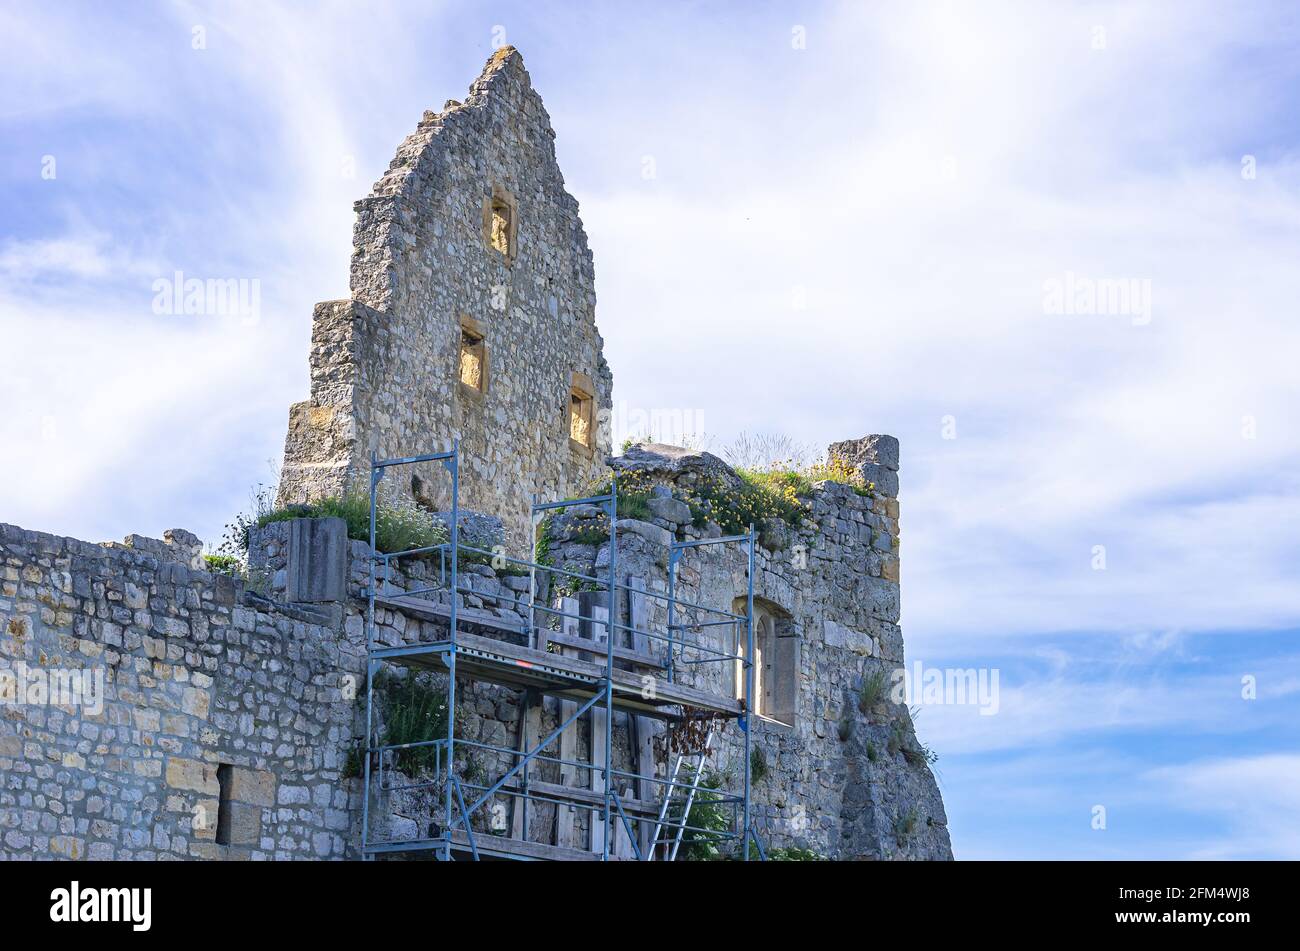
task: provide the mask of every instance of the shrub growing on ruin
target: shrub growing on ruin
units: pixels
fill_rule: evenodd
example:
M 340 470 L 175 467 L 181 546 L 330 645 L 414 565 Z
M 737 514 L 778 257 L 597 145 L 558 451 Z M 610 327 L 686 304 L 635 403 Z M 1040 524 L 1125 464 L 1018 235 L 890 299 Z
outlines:
M 828 857 L 810 849 L 795 847 L 780 847 L 766 850 L 766 860 L 775 862 L 788 861 L 831 861 Z M 751 861 L 758 860 L 762 857 L 756 845 L 750 841 L 749 846 L 749 857 Z
M 409 675 L 402 680 L 392 677 L 383 677 L 376 683 L 385 727 L 384 738 L 385 745 L 399 745 L 445 739 L 447 734 L 448 716 L 447 698 L 445 693 L 420 683 L 415 676 Z M 438 748 L 430 744 L 394 752 L 394 767 L 411 776 L 434 772 L 437 766 Z
M 894 821 L 894 831 L 898 844 L 901 848 L 916 832 L 919 819 L 919 812 L 914 804 L 904 813 L 899 815 Z
M 869 714 L 871 708 L 885 695 L 885 691 L 888 681 L 888 673 L 883 668 L 864 678 L 858 694 L 858 708 L 865 715 Z
M 241 565 L 240 560 L 233 554 L 203 554 L 203 559 L 207 570 L 215 574 L 225 574 L 239 577 Z
M 722 800 L 723 777 L 713 770 L 702 776 L 685 823 L 689 827 L 682 832 L 682 841 L 677 858 L 691 861 L 710 861 L 722 858 L 721 848 L 731 827 L 732 814 Z M 685 791 L 680 791 L 681 797 L 670 806 L 667 829 L 671 834 L 681 822 L 685 806 Z M 678 781 L 689 782 L 689 776 Z
M 369 542 L 369 495 L 358 491 L 321 499 L 308 503 L 274 507 L 269 503 L 274 496 L 274 487 L 254 492 L 251 511 L 240 515 L 228 525 L 226 539 L 218 550 L 223 556 L 247 556 L 251 529 L 297 518 L 340 517 L 346 522 L 348 538 Z M 381 500 L 376 504 L 376 550 L 389 553 L 444 544 L 448 539 L 447 527 L 407 499 Z

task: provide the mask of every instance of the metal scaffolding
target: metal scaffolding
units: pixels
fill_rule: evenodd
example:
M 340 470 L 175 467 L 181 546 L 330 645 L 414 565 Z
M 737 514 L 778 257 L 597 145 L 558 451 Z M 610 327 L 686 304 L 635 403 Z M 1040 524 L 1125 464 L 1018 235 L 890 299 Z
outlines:
M 739 843 L 739 859 L 749 860 L 751 841 L 760 859 L 766 857 L 751 816 L 751 724 L 745 698 L 753 697 L 755 533 L 674 543 L 670 547 L 667 595 L 618 581 L 618 476 L 612 476 L 607 493 L 583 498 L 532 504 L 533 548 L 528 561 L 460 543 L 459 442 L 450 451 L 382 460 L 372 455 L 370 471 L 370 551 L 366 623 L 366 728 L 362 773 L 364 779 L 362 853 L 367 860 L 388 853 L 428 851 L 438 858 L 611 859 L 612 842 L 622 829 L 637 861 L 675 859 L 688 833 Z M 704 760 L 714 748 L 712 730 L 700 749 L 682 750 L 661 779 L 652 765 L 634 772 L 613 767 L 614 711 L 625 712 L 628 724 L 678 723 L 697 716 L 737 720 L 743 735 L 742 785 L 737 793 L 701 788 Z M 390 468 L 429 463 L 442 464 L 452 480 L 449 541 L 437 545 L 381 554 L 375 545 L 379 486 Z M 384 663 L 447 674 L 446 735 L 397 744 L 381 743 L 376 731 L 375 677 Z M 608 571 L 588 575 L 538 562 L 536 528 L 549 513 L 584 505 L 598 506 L 608 519 Z M 744 544 L 748 552 L 748 580 L 744 614 L 678 599 L 678 564 L 688 551 L 707 546 Z M 518 749 L 457 738 L 457 679 L 494 684 L 523 691 Z M 529 574 L 526 620 L 517 626 L 460 609 L 461 596 L 474 590 L 461 584 L 461 553 L 490 556 Z M 441 816 L 423 837 L 379 840 L 372 835 L 372 781 L 377 797 L 402 791 L 431 790 Z M 583 850 L 529 841 L 529 809 L 547 803 L 559 810 L 586 810 L 592 845 Z M 380 646 L 376 641 L 377 606 L 446 626 L 446 636 L 432 642 Z M 712 693 L 677 682 L 677 667 L 705 663 L 742 664 L 745 687 L 741 699 Z M 607 595 L 608 609 L 603 615 L 594 596 L 576 600 L 576 611 L 537 598 L 542 572 Z M 437 584 L 392 592 L 388 583 L 394 562 L 414 558 L 438 559 Z M 474 830 L 471 819 L 498 795 L 512 802 L 515 837 L 505 837 Z M 524 742 L 529 697 L 559 696 L 558 725 L 545 736 Z M 404 751 L 432 749 L 432 779 L 394 784 L 396 761 Z M 458 749 L 484 752 L 512 763 L 499 777 L 465 776 L 456 759 Z M 530 768 L 547 763 L 600 779 L 600 790 L 536 781 Z M 587 760 L 547 751 L 591 714 Z M 691 825 L 691 814 L 702 795 L 731 814 L 726 830 Z M 666 601 L 667 631 L 660 633 L 632 613 L 632 598 Z M 733 632 L 731 651 L 689 637 L 689 632 L 729 626 Z M 657 792 L 629 803 L 616 787 L 624 780 Z M 638 647 L 653 641 L 666 644 L 665 661 Z M 619 620 L 620 593 L 629 603 L 629 624 Z M 447 595 L 447 606 L 420 597 L 437 592 Z M 489 630 L 503 637 L 469 633 L 465 626 Z M 572 633 L 583 626 L 592 634 L 588 641 Z M 624 633 L 634 644 L 631 649 L 616 644 Z M 593 633 L 603 627 L 606 633 L 603 649 Z M 603 730 L 594 726 L 603 713 Z

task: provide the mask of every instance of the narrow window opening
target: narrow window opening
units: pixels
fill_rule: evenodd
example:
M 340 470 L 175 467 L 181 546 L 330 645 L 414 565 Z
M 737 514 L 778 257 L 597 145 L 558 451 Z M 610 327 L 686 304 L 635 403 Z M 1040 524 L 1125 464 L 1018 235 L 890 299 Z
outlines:
M 513 251 L 511 244 L 511 209 L 508 203 L 500 199 L 493 199 L 491 210 L 490 242 L 492 247 L 506 257 L 513 257 Z
M 592 397 L 577 389 L 572 389 L 570 399 L 570 436 L 572 440 L 587 448 L 591 448 Z
M 480 392 L 484 391 L 485 373 L 485 347 L 483 337 L 478 335 L 467 329 L 462 329 L 460 353 L 460 382 L 474 390 Z
M 773 708 L 773 657 L 774 625 L 771 616 L 756 609 L 753 628 L 753 660 L 754 712 L 762 716 L 770 716 Z M 745 698 L 746 669 L 742 659 L 735 662 L 735 697 Z M 742 624 L 737 624 L 737 654 L 743 659 L 747 654 L 746 635 Z
M 229 845 L 231 840 L 231 803 L 232 767 L 228 764 L 220 764 L 217 769 L 217 779 L 219 786 L 219 795 L 216 834 L 216 843 L 220 845 Z
M 482 237 L 485 245 L 503 256 L 507 265 L 515 258 L 517 250 L 518 206 L 514 197 L 507 189 L 495 183 L 483 198 L 482 213 Z

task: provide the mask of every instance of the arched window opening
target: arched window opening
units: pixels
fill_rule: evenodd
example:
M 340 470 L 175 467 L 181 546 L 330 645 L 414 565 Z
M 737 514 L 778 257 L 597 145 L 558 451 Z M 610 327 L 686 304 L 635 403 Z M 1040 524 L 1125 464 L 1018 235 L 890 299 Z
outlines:
M 774 603 L 755 599 L 753 627 L 753 702 L 748 705 L 758 716 L 787 725 L 794 725 L 797 709 L 799 674 L 798 639 L 790 615 Z M 746 698 L 746 669 L 742 658 L 734 661 L 734 697 Z M 740 622 L 736 624 L 735 653 L 744 659 L 747 649 L 745 626 Z M 737 598 L 733 613 L 745 613 L 745 598 Z

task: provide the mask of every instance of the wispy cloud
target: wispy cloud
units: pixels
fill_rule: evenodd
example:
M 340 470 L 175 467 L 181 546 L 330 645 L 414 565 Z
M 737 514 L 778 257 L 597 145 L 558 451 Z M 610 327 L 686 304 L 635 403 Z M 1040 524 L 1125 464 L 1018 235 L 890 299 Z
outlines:
M 1257 664 L 1234 664 L 1214 673 L 1193 673 L 1143 661 L 1129 665 L 1111 665 L 1099 673 L 1094 665 L 1070 664 L 1058 670 L 1036 672 L 1019 663 L 1013 668 L 1002 668 L 995 714 L 985 716 L 977 705 L 921 706 L 918 729 L 926 742 L 940 752 L 961 755 L 997 750 L 1045 749 L 1064 741 L 1106 735 L 1169 733 L 1188 735 L 1251 733 L 1269 727 L 1283 730 L 1296 712 L 1288 706 L 1269 706 L 1249 712 L 1241 694 L 1241 677 L 1259 669 Z M 1274 686 L 1277 674 L 1273 671 L 1262 688 L 1268 700 L 1282 696 Z
M 1145 777 L 1159 800 L 1174 807 L 1220 819 L 1225 826 L 1223 835 L 1196 845 L 1188 858 L 1215 859 L 1258 858 L 1292 860 L 1300 859 L 1300 752 L 1216 759 L 1151 770 Z
M 20 292 L 33 293 L 31 285 L 57 282 L 61 284 L 127 278 L 150 278 L 162 272 L 157 262 L 138 258 L 119 248 L 113 247 L 108 235 L 103 233 L 79 234 L 68 232 L 63 237 L 26 240 L 10 240 L 0 245 L 0 293 L 8 295 Z

